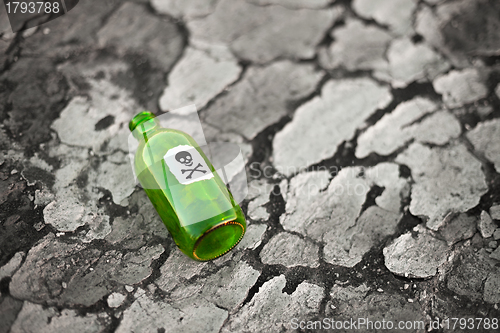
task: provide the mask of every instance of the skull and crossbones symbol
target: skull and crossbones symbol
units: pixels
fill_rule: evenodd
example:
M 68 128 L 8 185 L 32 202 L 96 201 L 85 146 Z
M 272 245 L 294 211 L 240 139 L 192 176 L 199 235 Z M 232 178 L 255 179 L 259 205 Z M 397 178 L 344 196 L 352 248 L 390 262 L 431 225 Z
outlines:
M 187 167 L 191 167 L 193 164 L 193 159 L 190 153 L 185 151 L 181 151 L 175 155 L 175 159 L 180 163 L 187 166 Z M 191 179 L 193 174 L 193 173 L 197 171 L 203 173 L 204 175 L 207 171 L 203 170 L 199 170 L 199 168 L 204 166 L 200 163 L 197 163 L 199 164 L 195 167 L 191 169 L 181 169 L 182 174 L 187 173 L 185 172 L 190 172 L 186 179 Z

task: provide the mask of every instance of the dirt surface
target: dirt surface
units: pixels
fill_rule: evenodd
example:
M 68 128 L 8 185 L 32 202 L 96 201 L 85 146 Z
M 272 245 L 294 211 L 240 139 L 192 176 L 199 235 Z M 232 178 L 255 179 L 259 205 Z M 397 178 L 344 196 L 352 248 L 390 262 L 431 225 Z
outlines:
M 146 0 L 112 1 L 83 0 L 66 15 L 26 31 L 0 33 L 0 332 L 242 332 L 327 331 L 339 321 L 350 323 L 338 330 L 386 331 L 392 323 L 395 330 L 409 332 L 474 330 L 480 332 L 497 332 L 500 324 L 500 19 L 500 5 L 494 1 L 442 0 Z M 238 143 L 245 159 L 249 193 L 241 205 L 249 225 L 243 241 L 227 255 L 207 263 L 194 262 L 179 252 L 141 187 L 136 186 L 128 157 L 128 122 L 138 111 L 149 110 L 158 115 L 192 103 L 197 107 L 207 141 Z M 374 327 L 362 323 L 364 318 L 373 322 Z

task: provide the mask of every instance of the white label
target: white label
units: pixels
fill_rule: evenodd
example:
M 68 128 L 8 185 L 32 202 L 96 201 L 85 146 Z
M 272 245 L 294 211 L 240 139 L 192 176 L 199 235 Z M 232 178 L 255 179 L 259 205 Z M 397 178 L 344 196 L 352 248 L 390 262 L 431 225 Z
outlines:
M 186 145 L 181 145 L 168 150 L 166 154 L 165 153 L 164 159 L 171 172 L 176 178 L 178 182 L 184 185 L 190 184 L 199 181 L 213 178 L 213 174 L 207 164 L 198 151 L 194 147 Z

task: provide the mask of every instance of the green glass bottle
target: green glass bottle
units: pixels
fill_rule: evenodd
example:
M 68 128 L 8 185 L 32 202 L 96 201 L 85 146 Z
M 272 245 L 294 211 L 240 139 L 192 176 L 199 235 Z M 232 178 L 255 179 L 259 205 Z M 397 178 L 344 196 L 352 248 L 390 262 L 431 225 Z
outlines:
M 246 222 L 243 212 L 206 156 L 191 136 L 179 130 L 162 128 L 152 112 L 141 112 L 130 121 L 129 127 L 139 144 L 135 154 L 134 167 L 137 177 L 152 203 L 180 250 L 192 259 L 203 261 L 215 259 L 231 250 L 242 238 L 246 229 Z

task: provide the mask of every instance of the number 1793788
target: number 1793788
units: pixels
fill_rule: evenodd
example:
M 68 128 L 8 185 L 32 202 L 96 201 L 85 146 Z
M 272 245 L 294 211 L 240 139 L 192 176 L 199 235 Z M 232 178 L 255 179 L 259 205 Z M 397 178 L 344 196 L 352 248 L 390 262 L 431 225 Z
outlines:
M 53 13 L 58 14 L 61 10 L 59 3 L 58 1 L 52 2 L 16 2 L 10 1 L 5 4 L 8 14 L 23 13 L 28 13 L 32 14 L 36 13 L 43 14 L 41 13 L 49 14 Z

